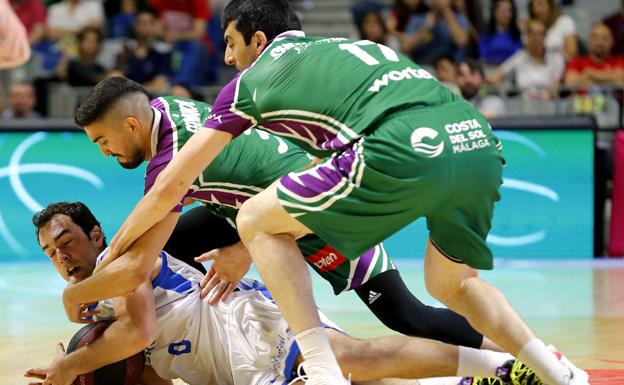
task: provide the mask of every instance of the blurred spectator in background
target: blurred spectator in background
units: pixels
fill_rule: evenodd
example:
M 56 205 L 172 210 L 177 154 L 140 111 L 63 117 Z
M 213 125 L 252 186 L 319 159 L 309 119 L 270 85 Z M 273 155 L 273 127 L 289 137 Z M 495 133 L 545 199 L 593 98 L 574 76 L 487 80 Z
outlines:
M 624 56 L 624 0 L 622 0 L 621 5 L 621 9 L 617 12 L 610 16 L 604 19 L 604 22 L 610 29 L 614 38 L 614 43 L 613 54 L 619 56 Z
M 207 74 L 215 68 L 207 68 L 208 52 L 211 47 L 207 34 L 207 23 L 211 16 L 208 0 L 150 0 L 150 4 L 155 10 L 162 27 L 162 36 L 165 42 L 173 44 L 174 48 L 173 58 L 174 80 L 194 86 L 202 85 L 206 82 Z
M 450 56 L 446 56 L 442 55 L 435 59 L 433 64 L 436 78 L 450 89 L 457 95 L 462 95 L 458 84 L 458 74 L 457 67 L 453 60 Z
M 577 55 L 578 49 L 576 26 L 575 22 L 572 17 L 562 14 L 559 5 L 553 0 L 531 0 L 529 3 L 529 14 L 532 19 L 540 20 L 546 27 L 547 31 L 545 41 L 545 49 L 561 52 L 567 60 Z
M 412 16 L 426 13 L 429 9 L 423 0 L 395 0 L 387 18 L 386 23 L 387 31 L 401 40 L 404 34 L 407 25 Z
M 589 86 L 615 84 L 622 84 L 624 81 L 624 58 L 613 56 L 612 51 L 614 40 L 610 30 L 604 23 L 598 23 L 593 26 L 588 42 L 588 55 L 573 58 L 566 68 L 565 79 L 564 81 L 566 86 Z
M 524 49 L 518 51 L 495 70 L 488 80 L 493 84 L 499 84 L 507 77 L 512 75 L 515 85 L 522 91 L 523 96 L 533 99 L 549 99 L 553 98 L 565 67 L 564 57 L 557 51 L 547 51 L 545 47 L 546 26 L 539 20 L 530 20 L 527 24 L 525 36 L 525 44 Z
M 486 118 L 490 119 L 505 116 L 506 114 L 506 107 L 502 97 L 495 95 L 488 95 L 484 85 L 485 78 L 483 66 L 479 61 L 472 59 L 468 59 L 459 65 L 458 76 L 458 81 L 462 96 L 479 110 Z
M 125 45 L 123 51 L 117 59 L 117 69 L 122 72 L 124 76 L 146 86 L 150 91 L 158 94 L 163 93 L 170 87 L 170 78 L 172 74 L 171 65 L 171 54 L 172 48 L 170 44 L 156 40 L 157 34 L 157 25 L 154 13 L 149 10 L 141 10 L 137 15 L 134 22 L 134 39 L 128 40 Z
M 30 44 L 33 45 L 39 42 L 44 37 L 46 20 L 46 9 L 44 3 L 40 0 L 11 0 L 10 2 L 16 14 L 26 29 L 28 34 Z
M 458 12 L 464 14 L 468 19 L 472 27 L 476 31 L 477 36 L 485 31 L 485 22 L 483 16 L 483 8 L 481 0 L 452 0 L 451 4 L 454 9 Z
M 86 27 L 90 27 L 98 29 L 102 29 L 104 21 L 104 13 L 102 3 L 97 0 L 64 0 L 50 6 L 48 10 L 47 29 L 46 33 L 48 38 L 52 40 L 57 40 L 67 36 L 75 35 Z
M 431 64 L 439 55 L 450 55 L 457 61 L 463 59 L 464 49 L 469 42 L 470 23 L 464 15 L 455 11 L 451 6 L 450 0 L 431 0 L 431 10 L 424 14 L 419 14 L 412 16 L 406 27 L 401 43 L 402 50 L 410 55 L 415 62 L 421 64 Z
M 507 59 L 517 51 L 522 48 L 521 34 L 517 22 L 517 9 L 514 0 L 493 0 L 490 10 L 490 18 L 487 31 L 480 36 L 479 45 L 480 59 L 488 64 L 500 64 Z
M 26 29 L 15 13 L 10 3 L 6 0 L 0 0 L 0 69 L 8 69 L 13 68 L 25 63 L 30 58 L 31 54 L 30 46 Z
M 1 115 L 3 119 L 35 119 L 40 118 L 40 115 L 36 112 L 34 110 L 36 103 L 35 91 L 33 85 L 28 82 L 18 82 L 13 84 L 10 88 L 8 100 L 10 104 L 4 110 Z
M 382 17 L 380 12 L 375 10 L 369 10 L 364 13 L 358 26 L 359 38 L 364 40 L 368 40 L 385 45 L 398 51 L 399 47 L 398 39 L 393 36 L 388 34 Z
M 139 10 L 139 1 L 135 0 L 122 0 L 119 2 L 119 10 L 109 19 L 109 37 L 117 39 L 127 37 L 131 35 L 136 15 Z
M 2 117 L 2 112 L 3 112 L 7 101 L 6 100 L 5 92 L 4 87 L 0 87 L 0 120 Z
M 100 51 L 102 36 L 100 29 L 93 27 L 87 27 L 78 33 L 78 53 L 77 57 L 64 56 L 57 68 L 57 74 L 60 79 L 66 81 L 73 86 L 94 86 L 106 76 L 106 69 L 96 62 Z
M 175 84 L 171 89 L 170 93 L 172 96 L 184 98 L 191 99 L 199 101 L 204 101 L 205 99 L 204 95 L 193 88 L 185 84 Z
M 182 40 L 204 41 L 206 37 L 206 24 L 211 16 L 208 0 L 150 0 L 150 5 L 155 9 L 163 28 L 163 38 L 170 43 L 175 43 Z
M 451 0 L 451 6 L 454 11 L 464 16 L 469 22 L 469 41 L 465 49 L 464 55 L 467 57 L 479 58 L 478 42 L 480 34 L 484 31 L 483 8 L 481 5 L 481 0 Z

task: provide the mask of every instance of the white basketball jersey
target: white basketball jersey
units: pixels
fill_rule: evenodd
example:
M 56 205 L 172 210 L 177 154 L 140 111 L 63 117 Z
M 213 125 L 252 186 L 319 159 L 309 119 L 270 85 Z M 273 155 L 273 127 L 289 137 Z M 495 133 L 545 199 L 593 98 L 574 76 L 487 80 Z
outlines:
M 160 272 L 153 282 L 158 328 L 157 339 L 145 351 L 146 360 L 163 379 L 179 378 L 191 385 L 248 385 L 281 384 L 291 377 L 295 359 L 299 351 L 291 332 L 263 284 L 253 280 L 243 279 L 238 288 L 227 300 L 211 305 L 205 300 L 200 299 L 200 282 L 204 275 L 189 265 L 174 258 L 163 251 L 160 255 L 163 263 Z M 112 314 L 112 300 L 99 304 L 100 313 L 99 318 L 110 318 Z M 106 250 L 97 259 L 98 265 L 105 255 Z

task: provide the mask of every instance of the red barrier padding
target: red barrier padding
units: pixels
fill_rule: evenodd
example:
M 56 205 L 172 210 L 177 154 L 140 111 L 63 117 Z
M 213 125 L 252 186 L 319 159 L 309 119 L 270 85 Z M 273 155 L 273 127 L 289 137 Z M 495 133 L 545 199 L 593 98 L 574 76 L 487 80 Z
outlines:
M 624 256 L 624 131 L 618 131 L 615 138 L 614 157 L 613 187 L 612 192 L 612 207 L 608 251 L 608 255 L 614 257 L 620 257 Z

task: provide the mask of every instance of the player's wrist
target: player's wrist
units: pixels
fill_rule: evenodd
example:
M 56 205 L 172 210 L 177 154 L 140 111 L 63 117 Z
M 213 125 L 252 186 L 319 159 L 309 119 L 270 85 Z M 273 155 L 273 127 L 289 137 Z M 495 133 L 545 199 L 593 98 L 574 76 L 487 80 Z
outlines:
M 74 288 L 75 285 L 67 285 L 63 291 L 63 303 L 66 309 L 67 309 L 73 306 L 79 305 L 80 303 L 76 301 L 75 295 L 76 291 Z
M 81 360 L 75 360 L 76 354 L 68 354 L 58 359 L 58 364 L 59 372 L 67 375 L 67 377 L 75 378 L 76 377 L 83 372 L 86 372 L 86 370 L 81 372 L 81 368 L 78 367 Z
M 231 247 L 235 250 L 236 255 L 238 255 L 246 262 L 250 265 L 251 265 L 252 261 L 251 255 L 246 247 L 242 242 L 243 241 L 240 241 L 235 244 Z

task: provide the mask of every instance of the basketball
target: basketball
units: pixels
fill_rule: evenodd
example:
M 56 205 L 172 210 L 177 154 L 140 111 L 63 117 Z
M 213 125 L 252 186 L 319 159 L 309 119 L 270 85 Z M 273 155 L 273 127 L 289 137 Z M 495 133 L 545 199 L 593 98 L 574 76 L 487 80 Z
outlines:
M 73 385 L 134 385 L 139 383 L 143 373 L 145 361 L 142 351 L 128 358 L 106 366 L 89 373 L 81 374 L 74 380 Z M 112 323 L 111 321 L 102 321 L 89 324 L 80 329 L 72 338 L 69 343 L 67 349 L 68 354 L 96 340 Z

